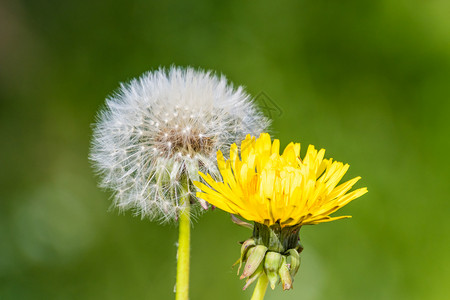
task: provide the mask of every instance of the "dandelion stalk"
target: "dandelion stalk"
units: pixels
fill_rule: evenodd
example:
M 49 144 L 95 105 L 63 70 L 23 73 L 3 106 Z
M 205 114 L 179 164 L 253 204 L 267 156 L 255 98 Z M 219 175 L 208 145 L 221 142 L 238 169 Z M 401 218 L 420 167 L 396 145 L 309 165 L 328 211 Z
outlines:
M 263 273 L 259 278 L 255 287 L 251 300 L 260 300 L 264 299 L 264 296 L 269 282 L 267 276 Z
M 181 211 L 179 219 L 179 237 L 178 241 L 177 264 L 176 292 L 176 300 L 187 300 L 189 293 L 189 282 L 190 248 L 190 209 L 189 196 L 184 196 L 181 200 L 181 205 L 184 205 L 185 209 Z

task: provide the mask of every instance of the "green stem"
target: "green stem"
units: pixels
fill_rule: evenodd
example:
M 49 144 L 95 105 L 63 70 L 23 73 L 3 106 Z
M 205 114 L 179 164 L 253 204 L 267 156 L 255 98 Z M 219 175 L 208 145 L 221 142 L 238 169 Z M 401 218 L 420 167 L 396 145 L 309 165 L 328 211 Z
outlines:
M 268 284 L 268 279 L 266 274 L 264 272 L 259 278 L 255 287 L 251 300 L 260 300 L 264 299 L 264 297 Z
M 177 263 L 176 293 L 176 300 L 189 300 L 189 275 L 190 253 L 190 210 L 189 195 L 181 200 L 185 207 L 182 211 L 179 218 L 179 238 L 178 242 Z

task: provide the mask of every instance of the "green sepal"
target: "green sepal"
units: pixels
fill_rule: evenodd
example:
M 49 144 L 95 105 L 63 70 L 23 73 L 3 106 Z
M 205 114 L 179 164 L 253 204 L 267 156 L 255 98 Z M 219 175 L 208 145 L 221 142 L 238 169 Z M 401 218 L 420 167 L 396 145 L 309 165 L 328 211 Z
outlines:
M 255 246 L 255 242 L 253 238 L 252 238 L 245 240 L 241 247 L 241 254 L 240 259 L 234 264 L 236 265 L 239 261 L 239 265 L 237 273 L 239 275 L 242 264 L 247 258 L 247 254 L 251 248 Z
M 286 256 L 283 256 L 282 259 L 280 267 L 278 271 L 281 281 L 283 290 L 288 290 L 292 288 L 292 279 L 289 268 L 289 263 L 288 265 Z
M 290 249 L 286 252 L 288 253 L 287 258 L 287 263 L 289 266 L 291 276 L 294 277 L 298 271 L 301 262 L 299 254 L 296 249 Z
M 282 255 L 279 253 L 270 251 L 266 253 L 266 254 L 264 262 L 264 268 L 270 284 L 272 290 L 274 289 L 277 283 L 279 278 L 278 275 L 278 270 L 280 266 L 282 259 Z
M 248 257 L 247 261 L 245 265 L 244 270 L 240 278 L 241 279 L 248 277 L 254 273 L 263 260 L 266 252 L 267 251 L 267 247 L 263 245 L 257 245 L 253 247 L 252 248 L 252 252 Z
M 264 272 L 263 264 L 261 262 L 258 267 L 252 275 L 247 278 L 246 282 L 243 288 L 244 291 L 250 284 L 251 284 L 261 276 Z

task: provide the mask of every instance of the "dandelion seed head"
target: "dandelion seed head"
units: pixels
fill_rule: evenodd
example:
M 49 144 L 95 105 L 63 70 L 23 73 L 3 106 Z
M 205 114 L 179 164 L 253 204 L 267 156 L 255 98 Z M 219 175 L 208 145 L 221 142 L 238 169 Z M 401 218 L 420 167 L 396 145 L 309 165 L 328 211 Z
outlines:
M 267 129 L 269 122 L 257 109 L 242 87 L 234 88 L 223 75 L 219 77 L 211 73 L 193 69 L 172 67 L 168 70 L 162 69 L 148 73 L 121 86 L 117 92 L 106 100 L 106 106 L 99 114 L 95 125 L 90 157 L 101 176 L 101 186 L 114 191 L 114 205 L 123 210 L 130 209 L 140 216 L 163 222 L 175 220 L 182 209 L 181 197 L 189 196 L 192 203 L 195 198 L 196 189 L 192 182 L 199 179 L 198 172 L 208 173 L 214 176 L 220 175 L 216 166 L 216 152 L 220 149 L 225 152 L 232 144 L 244 139 L 247 134 L 258 135 Z M 200 205 L 193 205 L 191 210 L 193 214 L 198 214 Z M 207 203 L 200 199 L 200 204 L 205 207 Z

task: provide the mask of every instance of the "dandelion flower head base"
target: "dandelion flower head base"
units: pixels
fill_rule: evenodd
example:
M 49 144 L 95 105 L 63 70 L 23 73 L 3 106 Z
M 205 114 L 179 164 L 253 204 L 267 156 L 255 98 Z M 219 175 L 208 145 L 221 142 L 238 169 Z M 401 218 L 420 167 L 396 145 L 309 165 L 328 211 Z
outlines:
M 195 188 L 191 181 L 199 179 L 198 171 L 210 173 L 215 179 L 218 174 L 215 155 L 219 148 L 228 149 L 232 143 L 242 140 L 247 133 L 258 134 L 267 129 L 268 122 L 256 108 L 242 87 L 234 88 L 228 83 L 225 77 L 217 77 L 210 73 L 190 68 L 185 69 L 173 67 L 169 70 L 162 69 L 145 74 L 141 77 L 121 86 L 118 92 L 106 100 L 106 108 L 99 114 L 92 143 L 91 157 L 102 178 L 101 185 L 114 191 L 115 205 L 122 209 L 132 209 L 143 216 L 162 221 L 175 220 L 184 206 L 181 202 L 181 198 L 195 199 Z M 194 214 L 199 211 L 197 205 L 193 205 L 191 210 Z M 200 199 L 205 208 L 207 203 Z
M 256 244 L 266 245 L 269 251 L 275 251 L 280 253 L 284 253 L 290 249 L 295 249 L 300 252 L 304 249 L 303 248 L 300 243 L 299 233 L 301 226 L 290 226 L 282 228 L 279 224 L 275 224 L 269 227 L 263 224 L 257 223 L 255 221 L 252 238 L 254 239 Z
M 243 265 L 244 267 L 240 279 L 246 279 L 245 289 L 251 284 L 262 276 L 267 276 L 272 290 L 281 281 L 283 290 L 290 290 L 293 286 L 293 279 L 300 267 L 300 254 L 304 248 L 300 243 L 299 234 L 300 226 L 286 227 L 281 228 L 279 224 L 268 226 L 261 224 L 255 222 L 253 236 L 242 243 L 241 251 L 241 255 L 237 263 L 239 262 L 238 275 Z

